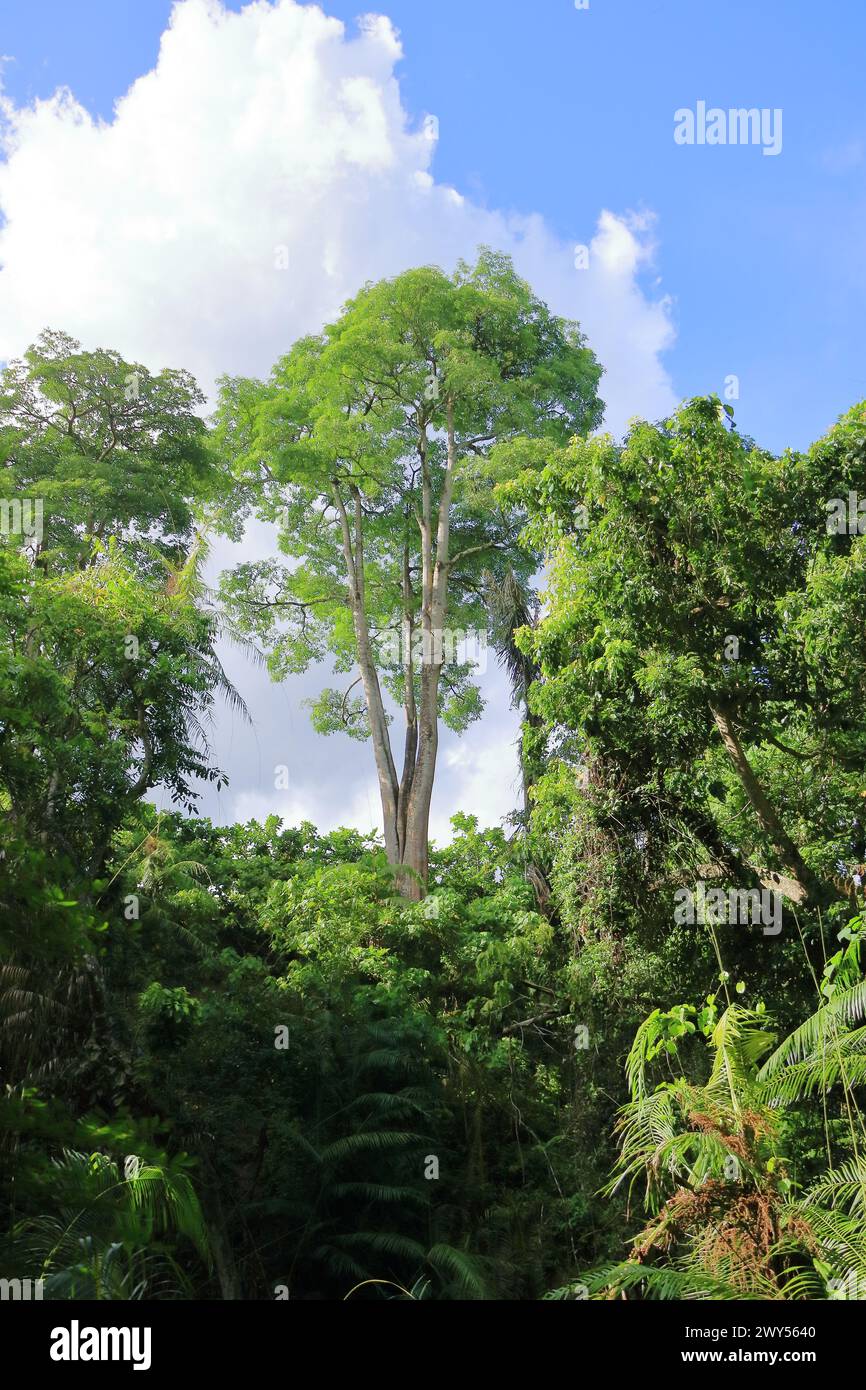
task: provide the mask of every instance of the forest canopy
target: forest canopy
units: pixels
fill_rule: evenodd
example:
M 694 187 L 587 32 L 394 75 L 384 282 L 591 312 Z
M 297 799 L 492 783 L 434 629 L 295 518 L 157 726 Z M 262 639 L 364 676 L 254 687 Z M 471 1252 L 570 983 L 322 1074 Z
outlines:
M 866 587 L 866 403 L 857 404 L 808 450 L 774 454 L 738 431 L 731 407 L 712 395 L 687 401 L 666 420 L 633 422 L 622 441 L 602 432 L 602 369 L 576 323 L 555 316 L 500 253 L 482 249 L 474 266 L 422 267 L 361 289 L 332 325 L 287 347 L 266 381 L 224 377 L 212 411 L 187 371 L 149 369 L 51 330 L 0 373 L 0 1189 L 3 1277 L 43 1282 L 45 1299 L 862 1299 L 866 1285 L 866 981 L 864 970 Z M 220 658 L 230 640 L 280 680 L 329 659 L 346 684 L 322 691 L 310 714 L 318 732 L 367 740 L 380 791 L 383 835 L 262 821 L 222 826 L 198 814 L 201 784 L 225 781 L 209 750 L 209 721 L 221 700 L 250 717 Z M 497 828 L 453 805 L 449 845 L 428 840 L 440 725 L 465 734 L 484 713 L 473 654 L 483 640 L 506 669 L 521 719 L 521 801 Z M 252 517 L 274 525 L 281 558 L 247 560 L 209 584 L 208 546 Z

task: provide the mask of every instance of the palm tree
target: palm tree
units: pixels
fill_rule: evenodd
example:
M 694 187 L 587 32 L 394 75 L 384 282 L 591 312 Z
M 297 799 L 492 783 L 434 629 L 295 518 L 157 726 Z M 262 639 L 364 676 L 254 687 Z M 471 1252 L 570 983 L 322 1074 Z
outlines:
M 261 651 L 238 627 L 232 618 L 219 604 L 214 590 L 205 582 L 204 572 L 211 555 L 210 541 L 206 529 L 196 530 L 189 552 L 180 556 L 175 565 L 154 547 L 154 554 L 166 570 L 165 593 L 182 608 L 188 609 L 190 613 L 205 614 L 209 620 L 209 632 L 237 647 L 259 667 L 265 662 Z M 230 708 L 248 723 L 253 723 L 246 704 L 227 674 L 211 641 L 191 646 L 191 654 L 208 675 L 207 689 L 215 691 L 225 699 Z M 187 713 L 187 725 L 197 737 L 204 739 L 203 730 L 190 709 Z
M 182 1155 L 162 1164 L 146 1163 L 130 1154 L 122 1166 L 106 1155 L 67 1150 L 53 1162 L 57 1200 L 53 1212 L 20 1222 L 13 1232 L 13 1256 L 30 1277 L 44 1278 L 44 1297 L 58 1299 L 116 1300 L 191 1297 L 189 1278 L 161 1244 L 162 1236 L 185 1236 L 205 1267 L 211 1265 L 209 1240 L 199 1202 L 187 1171 L 187 1161 Z
M 587 1278 L 585 1291 L 594 1298 L 633 1297 L 656 1299 L 822 1299 L 862 1295 L 866 1287 L 866 1132 L 853 1090 L 866 1081 L 866 981 L 849 982 L 856 951 L 848 953 L 818 1011 L 777 1046 L 765 1010 L 731 1003 L 718 1016 L 713 995 L 700 1015 L 689 1006 L 652 1014 L 640 1027 L 628 1058 L 627 1071 L 631 1099 L 619 1115 L 620 1159 L 607 1193 L 642 1182 L 647 1219 L 627 1260 L 596 1271 Z M 826 1113 L 839 1091 L 854 1153 L 802 1189 L 792 1179 L 786 1111 L 820 1095 Z M 671 1063 L 684 1039 L 703 1031 L 710 1051 L 709 1076 L 699 1085 L 671 1071 L 670 1078 L 652 1087 L 647 1074 L 657 1057 Z

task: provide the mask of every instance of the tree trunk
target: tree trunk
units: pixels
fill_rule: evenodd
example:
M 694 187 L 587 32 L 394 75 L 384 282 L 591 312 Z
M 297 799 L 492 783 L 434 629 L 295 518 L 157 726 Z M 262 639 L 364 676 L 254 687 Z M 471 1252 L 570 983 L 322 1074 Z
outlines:
M 438 512 L 434 562 L 432 552 L 432 521 L 429 477 L 427 473 L 425 443 L 422 435 L 422 619 L 423 647 L 421 677 L 421 696 L 417 730 L 417 752 L 406 814 L 405 840 L 402 861 L 412 872 L 405 876 L 405 885 L 400 889 L 413 901 L 425 895 L 428 870 L 429 819 L 438 750 L 438 696 L 448 598 L 448 582 L 450 567 L 450 514 L 457 462 L 453 399 L 449 397 L 446 404 L 447 438 L 447 459 Z
M 732 764 L 739 777 L 761 827 L 769 839 L 782 865 L 796 886 L 801 900 L 813 900 L 820 895 L 816 879 L 803 860 L 798 848 L 791 839 L 753 772 L 728 711 L 723 706 L 710 703 L 710 709 Z
M 351 610 L 379 785 L 386 851 L 389 863 L 397 869 L 397 889 L 410 900 L 417 901 L 425 896 L 428 870 L 429 819 L 438 750 L 438 698 L 450 565 L 450 514 L 457 460 L 453 399 L 447 402 L 447 459 L 438 510 L 434 553 L 432 485 L 428 468 L 426 429 L 421 426 L 418 447 L 421 466 L 421 515 L 417 517 L 421 532 L 421 629 L 422 635 L 421 698 L 416 708 L 412 647 L 414 620 L 408 546 L 404 547 L 402 639 L 403 643 L 405 742 L 402 774 L 399 781 L 392 753 L 386 714 L 374 658 L 365 603 L 363 509 L 359 490 L 353 484 L 348 487 L 354 502 L 354 518 L 351 522 L 337 479 L 332 481 L 332 494 L 339 518 Z
M 429 818 L 438 746 L 438 684 L 440 667 L 423 664 L 421 676 L 421 708 L 418 730 L 418 748 L 406 814 L 406 825 L 402 862 L 411 872 L 404 877 L 404 885 L 401 889 L 410 900 L 418 901 L 425 895 L 428 869 Z
M 372 650 L 364 600 L 364 559 L 361 498 L 357 488 L 352 488 L 355 505 L 354 542 L 347 512 L 335 480 L 331 489 L 340 521 L 354 631 L 379 784 L 386 852 L 390 863 L 399 863 L 400 851 L 398 825 L 398 792 L 396 771 L 392 756 L 386 716 Z
M 244 1290 L 229 1236 L 218 1188 L 214 1185 L 202 1192 L 202 1205 L 207 1226 L 209 1242 L 222 1300 L 227 1301 L 238 1301 L 244 1299 Z

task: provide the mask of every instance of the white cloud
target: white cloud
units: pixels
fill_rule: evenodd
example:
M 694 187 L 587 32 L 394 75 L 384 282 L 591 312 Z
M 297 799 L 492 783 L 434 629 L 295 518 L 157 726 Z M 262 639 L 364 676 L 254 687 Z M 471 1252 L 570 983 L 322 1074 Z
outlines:
M 254 818 L 262 823 L 271 813 L 280 816 L 285 827 L 295 826 L 306 820 L 324 829 L 337 824 L 366 833 L 375 830 L 381 819 L 376 800 L 376 786 L 372 783 L 355 796 L 348 806 L 342 809 L 336 817 L 328 799 L 315 794 L 297 795 L 276 792 L 271 794 L 263 791 L 243 791 L 234 798 L 231 820 L 244 823 Z
M 481 208 L 434 179 L 436 121 L 405 112 L 394 68 L 402 53 L 398 36 L 387 17 L 365 16 L 356 35 L 312 5 L 259 0 L 235 14 L 214 0 L 182 0 L 175 7 L 154 70 L 141 77 L 118 103 L 111 122 L 96 121 L 68 91 L 21 109 L 2 99 L 3 160 L 0 173 L 0 360 L 19 354 L 46 325 L 65 329 L 90 346 L 111 346 L 151 367 L 185 366 L 209 389 L 220 373 L 264 374 L 300 334 L 318 330 L 364 282 L 430 261 L 449 269 L 483 242 L 512 253 L 518 269 L 559 313 L 578 318 L 606 369 L 607 425 L 618 432 L 633 414 L 658 416 L 676 403 L 660 357 L 672 338 L 669 301 L 649 299 L 638 278 L 652 261 L 652 218 L 601 210 L 586 270 L 575 270 L 574 248 L 555 237 L 540 215 L 509 215 Z M 443 774 L 436 803 L 504 815 L 514 803 L 513 727 L 502 682 L 493 681 L 488 724 L 471 736 L 473 749 L 489 746 L 497 759 L 448 762 L 449 736 L 443 738 Z M 258 755 L 250 760 L 247 736 L 219 729 L 216 757 L 234 773 L 231 814 L 268 795 L 273 734 L 263 715 L 273 704 L 261 674 L 235 672 L 258 717 Z M 342 812 L 321 793 L 321 769 L 333 761 L 298 710 L 293 733 L 320 774 L 317 796 L 297 801 L 340 819 L 363 814 L 369 779 L 369 749 L 343 747 Z M 261 763 L 267 776 L 251 780 L 250 761 Z M 294 705 L 295 682 L 281 693 Z
M 474 726 L 459 741 L 445 747 L 431 811 L 430 836 L 441 846 L 452 839 L 450 820 L 456 808 L 477 815 L 481 827 L 497 825 L 503 816 L 522 805 L 522 793 L 516 748 L 519 732 L 519 715 L 509 708 L 509 692 L 506 677 L 500 672 L 489 673 L 485 683 L 485 692 L 494 717 L 484 719 Z M 459 799 L 454 803 L 452 796 L 455 789 L 459 789 Z

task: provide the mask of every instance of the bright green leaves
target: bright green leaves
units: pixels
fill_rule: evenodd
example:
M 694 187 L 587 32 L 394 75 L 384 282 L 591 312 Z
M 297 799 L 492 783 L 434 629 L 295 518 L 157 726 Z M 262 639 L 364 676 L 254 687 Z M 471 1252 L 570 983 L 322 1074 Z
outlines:
M 605 763 L 611 781 L 625 777 L 642 796 L 654 787 L 670 795 L 678 778 L 677 799 L 706 826 L 715 820 L 756 866 L 772 864 L 776 853 L 767 817 L 743 835 L 753 810 L 719 740 L 713 709 L 722 708 L 738 732 L 752 769 L 796 842 L 820 857 L 827 878 L 840 861 L 860 856 L 849 835 L 859 813 L 855 772 L 864 757 L 860 708 L 866 671 L 862 643 L 851 643 L 866 614 L 866 550 L 861 536 L 828 531 L 825 498 L 847 497 L 861 467 L 860 486 L 866 491 L 866 422 L 859 406 L 806 455 L 774 458 L 737 434 L 717 397 L 691 401 L 659 426 L 637 421 L 620 448 L 609 439 L 576 440 L 565 453 L 540 468 L 531 458 L 516 480 L 501 487 L 528 507 L 528 538 L 548 543 L 549 601 L 543 622 L 519 640 L 543 675 L 529 696 L 532 707 L 551 731 L 569 727 L 584 754 Z M 833 823 L 850 827 L 820 848 L 812 846 L 819 817 L 825 838 Z M 708 786 L 723 787 L 721 803 L 708 810 Z M 837 809 L 830 818 L 819 809 L 830 797 Z
M 435 563 L 447 461 L 444 438 L 450 414 L 455 429 L 456 471 L 450 480 L 448 631 L 487 633 L 487 614 L 479 592 L 482 572 L 500 572 L 506 561 L 528 578 L 534 559 L 514 549 L 524 518 L 521 501 L 494 493 L 494 484 L 534 459 L 536 468 L 572 433 L 597 424 L 599 367 L 574 326 L 556 318 L 515 274 L 508 258 L 483 250 L 475 266 L 461 264 L 453 278 L 427 266 L 364 288 L 321 335 L 300 340 L 276 365 L 268 382 L 224 381 L 215 434 L 244 488 L 255 488 L 258 514 L 280 524 L 282 549 L 292 563 L 244 566 L 223 582 L 223 596 L 244 629 L 269 646 L 274 677 L 297 672 L 330 651 L 340 671 L 351 668 L 356 648 L 340 510 L 343 504 L 355 559 L 364 551 L 358 578 L 376 668 L 387 692 L 399 703 L 406 701 L 404 620 L 419 632 L 424 604 L 423 525 Z M 455 661 L 445 671 L 439 711 L 450 726 L 460 730 L 480 714 L 481 703 L 471 688 L 471 663 Z M 329 694 L 315 706 L 319 729 L 347 727 Z M 415 699 L 420 699 L 419 664 L 414 662 Z
M 168 1032 L 174 1037 L 178 1037 L 178 1031 L 186 1024 L 195 1021 L 201 1010 L 200 1001 L 193 997 L 184 986 L 165 988 L 154 980 L 142 993 L 139 999 L 139 1008 L 149 1027 Z
M 86 870 L 100 863 L 113 830 L 131 802 L 161 780 L 177 799 L 191 805 L 193 777 L 219 778 L 207 762 L 200 715 L 210 707 L 217 687 L 233 695 L 214 654 L 216 619 L 205 608 L 198 569 L 207 550 L 199 537 L 190 550 L 194 508 L 212 505 L 218 493 L 217 472 L 198 410 L 204 399 L 187 372 L 167 370 L 155 375 L 109 351 L 84 352 L 74 339 L 49 331 L 18 361 L 0 373 L 0 489 L 15 503 L 23 492 L 42 506 L 42 532 L 22 539 L 32 568 L 19 562 L 17 537 L 1 547 L 0 662 L 11 707 L 0 757 L 0 790 L 16 822 Z
M 218 485 L 217 471 L 207 449 L 205 425 L 197 412 L 205 399 L 187 372 L 166 370 L 156 375 L 110 351 L 83 352 L 77 342 L 62 333 L 45 332 L 22 360 L 10 363 L 0 374 L 0 485 L 5 497 L 40 499 L 44 511 L 39 549 L 43 565 L 52 570 L 88 561 L 93 542 L 131 542 L 158 528 L 161 537 L 155 545 L 167 553 L 187 540 L 192 527 L 191 496 L 214 499 Z M 136 552 L 140 564 L 148 564 L 146 552 L 140 544 Z
M 315 730 L 324 735 L 341 732 L 358 741 L 367 741 L 371 735 L 365 718 L 365 704 L 363 699 L 357 696 L 351 696 L 351 690 L 343 693 L 328 687 L 319 696 L 306 702 L 311 712 L 311 721 Z

